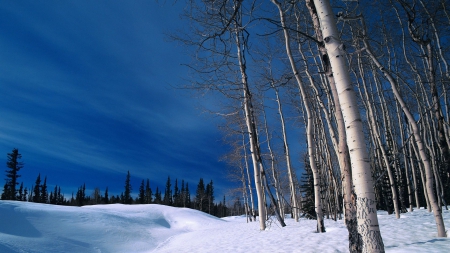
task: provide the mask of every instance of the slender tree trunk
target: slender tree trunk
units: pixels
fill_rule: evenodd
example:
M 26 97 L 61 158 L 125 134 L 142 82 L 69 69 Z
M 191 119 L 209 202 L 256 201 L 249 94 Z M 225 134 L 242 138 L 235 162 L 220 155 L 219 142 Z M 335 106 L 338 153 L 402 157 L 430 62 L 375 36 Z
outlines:
M 379 228 L 376 207 L 376 202 L 368 154 L 365 142 L 361 117 L 358 108 L 356 96 L 352 86 L 347 65 L 345 52 L 339 36 L 334 15 L 329 2 L 325 0 L 313 0 L 318 14 L 325 43 L 325 47 L 328 53 L 335 80 L 342 112 L 347 130 L 347 142 L 350 152 L 352 166 L 353 182 L 355 186 L 355 192 L 357 196 L 357 210 L 358 230 L 361 236 L 363 252 L 384 252 L 384 246 Z
M 246 171 L 248 184 L 248 188 L 250 197 L 251 210 L 251 214 L 253 217 L 253 219 L 256 219 L 256 214 L 254 206 L 253 193 L 251 182 L 252 182 L 251 179 L 248 162 L 247 150 L 245 142 L 245 139 L 244 132 L 242 132 L 243 149 L 244 155 L 244 160 Z
M 308 151 L 310 164 L 313 174 L 314 182 L 315 204 L 315 209 L 317 220 L 317 231 L 321 233 L 326 231 L 325 230 L 323 219 L 322 203 L 320 193 L 320 181 L 318 169 L 315 162 L 315 146 L 313 132 L 314 131 L 313 124 L 313 118 L 311 110 L 304 86 L 302 81 L 299 75 L 295 62 L 293 58 L 290 46 L 290 38 L 287 26 L 286 26 L 284 14 L 280 3 L 276 0 L 270 0 L 278 9 L 280 17 L 281 24 L 283 29 L 285 42 L 286 52 L 295 77 L 300 90 L 303 102 L 307 116 L 307 135 Z
M 372 60 L 378 68 L 385 76 L 388 80 L 390 84 L 396 99 L 399 103 L 409 122 L 412 129 L 420 157 L 423 164 L 426 176 L 426 183 L 429 201 L 433 209 L 439 237 L 446 237 L 445 227 L 442 216 L 442 212 L 437 202 L 437 200 L 433 190 L 434 186 L 434 181 L 432 169 L 430 163 L 426 154 L 425 148 L 418 126 L 413 117 L 399 93 L 397 89 L 395 80 L 391 75 L 381 64 L 378 60 L 373 54 L 369 44 L 366 38 L 363 40 L 366 50 L 366 51 Z M 366 28 L 363 17 L 361 20 L 363 27 L 364 35 L 366 36 L 365 32 Z
M 278 111 L 280 118 L 283 139 L 284 149 L 287 166 L 288 175 L 291 194 L 291 207 L 293 214 L 293 216 L 296 222 L 299 220 L 297 199 L 294 182 L 294 172 L 291 163 L 290 151 L 289 146 L 287 140 L 287 136 L 284 117 L 282 109 L 282 107 L 277 88 L 272 85 L 272 87 L 275 91 L 276 98 L 278 106 Z
M 316 38 L 319 41 L 318 46 L 324 68 L 324 71 L 330 87 L 332 100 L 334 107 L 335 118 L 337 126 L 338 138 L 338 150 L 337 154 L 339 162 L 341 177 L 345 223 L 349 234 L 349 252 L 361 252 L 361 244 L 360 235 L 357 229 L 356 204 L 356 197 L 353 186 L 350 155 L 347 143 L 347 138 L 344 120 L 340 104 L 332 69 L 324 42 L 320 23 L 316 7 L 313 0 L 306 0 L 305 2 L 313 22 Z M 331 127 L 329 131 L 333 131 Z
M 265 230 L 266 226 L 266 215 L 265 208 L 264 193 L 262 187 L 261 175 L 261 171 L 259 166 L 261 162 L 260 157 L 257 138 L 256 133 L 256 126 L 253 108 L 251 98 L 251 94 L 248 85 L 247 80 L 247 76 L 242 56 L 241 48 L 241 44 L 239 38 L 240 34 L 236 32 L 236 44 L 238 52 L 238 58 L 242 79 L 242 86 L 244 102 L 243 101 L 245 117 L 249 139 L 250 144 L 250 148 L 254 170 L 254 179 L 257 193 L 258 201 L 258 208 L 260 224 L 260 230 Z

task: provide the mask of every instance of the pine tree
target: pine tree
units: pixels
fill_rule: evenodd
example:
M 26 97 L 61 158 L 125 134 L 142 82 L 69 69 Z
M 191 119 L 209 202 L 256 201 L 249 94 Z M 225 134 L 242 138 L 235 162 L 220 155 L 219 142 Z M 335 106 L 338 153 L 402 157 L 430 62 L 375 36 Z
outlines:
M 186 207 L 191 208 L 191 198 L 189 188 L 188 183 L 186 183 Z
M 206 198 L 208 210 L 209 215 L 213 213 L 211 212 L 214 207 L 214 192 L 213 181 L 211 180 L 209 184 L 206 187 Z
M 27 201 L 30 199 L 26 197 L 29 195 L 28 194 L 28 190 L 26 187 L 24 190 L 24 193 L 22 201 Z
M 17 200 L 22 201 L 24 201 L 24 195 L 23 190 L 24 192 L 23 185 L 23 181 L 20 185 L 20 187 L 18 191 L 18 195 Z
M 33 195 L 32 202 L 40 203 L 41 202 L 40 199 L 40 195 L 41 197 L 40 192 L 41 185 L 40 172 L 35 182 L 35 185 L 33 191 L 34 197 Z
M 306 218 L 311 219 L 316 219 L 315 205 L 314 198 L 314 186 L 313 175 L 308 161 L 305 161 L 305 171 L 302 175 L 300 180 L 301 184 L 300 188 L 303 193 L 305 194 L 302 201 L 302 211 Z
M 82 206 L 86 203 L 85 188 L 85 184 L 84 182 L 83 186 L 79 187 L 77 192 L 75 201 L 77 206 Z M 73 199 L 73 196 L 72 197 Z
M 140 204 L 144 204 L 145 202 L 145 189 L 144 180 L 142 180 L 139 190 L 139 199 L 138 199 Z
M 162 203 L 161 193 L 158 188 L 157 186 L 155 194 L 155 202 L 153 203 L 160 204 Z
M 132 199 L 131 195 L 132 189 L 130 182 L 130 172 L 128 171 L 125 184 L 125 191 L 123 195 L 122 202 L 124 204 L 132 204 L 133 199 Z
M 3 192 L 1 196 L 2 201 L 3 200 L 7 200 L 10 195 L 9 189 L 10 191 L 9 184 L 7 181 L 4 186 Z
M 180 195 L 180 199 L 181 203 L 180 206 L 185 207 L 186 207 L 186 193 L 184 181 L 183 179 L 182 181 Z
M 152 202 L 152 191 L 150 187 L 149 179 L 147 179 L 147 181 L 145 191 L 145 203 L 147 204 L 151 204 Z
M 180 206 L 180 193 L 179 191 L 177 179 L 176 178 L 175 182 L 173 198 L 173 206 L 178 207 Z
M 172 195 L 171 184 L 170 180 L 170 176 L 169 176 L 166 183 L 165 191 L 164 195 L 163 204 L 166 205 L 171 206 L 173 204 Z
M 41 186 L 40 199 L 40 203 L 47 203 L 48 199 L 48 194 L 46 181 L 46 177 L 45 177 L 43 185 Z
M 11 153 L 7 153 L 7 163 L 6 161 L 7 166 L 10 170 L 6 170 L 6 183 L 4 189 L 4 197 L 2 194 L 2 199 L 16 200 L 17 198 L 16 185 L 18 185 L 17 179 L 21 176 L 17 173 L 22 167 L 23 169 L 23 163 L 19 161 L 22 157 L 17 148 L 14 148 Z
M 107 204 L 109 204 L 108 187 L 106 187 L 104 199 L 104 203 Z
M 197 187 L 195 201 L 195 205 L 197 210 L 203 211 L 207 211 L 206 207 L 207 209 L 206 195 L 204 183 L 202 178 L 201 177 Z

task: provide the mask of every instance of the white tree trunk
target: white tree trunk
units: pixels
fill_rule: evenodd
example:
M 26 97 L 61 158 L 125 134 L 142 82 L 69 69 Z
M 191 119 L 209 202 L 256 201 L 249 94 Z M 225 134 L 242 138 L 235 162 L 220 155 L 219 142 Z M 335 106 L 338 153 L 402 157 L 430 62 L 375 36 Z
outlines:
M 363 252 L 384 252 L 384 246 L 381 235 L 377 216 L 375 195 L 368 154 L 365 143 L 362 122 L 358 107 L 356 96 L 352 86 L 347 66 L 345 52 L 339 38 L 339 33 L 336 26 L 336 22 L 329 1 L 323 0 L 313 0 L 317 10 L 325 43 L 325 47 L 329 56 L 339 96 L 339 101 L 347 130 L 347 142 L 350 153 L 353 180 L 357 197 L 357 209 L 358 231 L 361 236 Z
M 295 77 L 300 90 L 303 102 L 307 116 L 307 136 L 308 152 L 311 169 L 313 173 L 314 183 L 315 206 L 315 210 L 317 219 L 317 231 L 321 233 L 326 231 L 324 227 L 322 205 L 320 190 L 320 179 L 318 169 L 315 160 L 315 145 L 313 133 L 314 129 L 313 122 L 314 120 L 304 86 L 300 77 L 291 52 L 290 43 L 290 39 L 288 29 L 285 23 L 285 19 L 283 10 L 280 3 L 276 0 L 271 0 L 272 3 L 277 6 L 278 10 L 279 10 L 280 20 L 283 29 L 285 41 L 286 52 L 290 62 L 291 67 Z
M 277 88 L 273 86 L 274 91 L 275 89 L 276 98 L 278 105 L 278 112 L 279 112 L 282 129 L 282 133 L 284 146 L 285 155 L 287 166 L 288 175 L 291 194 L 291 207 L 295 221 L 298 222 L 299 218 L 298 211 L 297 198 L 295 189 L 294 178 L 295 174 L 292 168 L 291 162 L 290 151 L 287 140 L 287 135 L 285 126 L 285 122 L 283 114 L 282 107 Z

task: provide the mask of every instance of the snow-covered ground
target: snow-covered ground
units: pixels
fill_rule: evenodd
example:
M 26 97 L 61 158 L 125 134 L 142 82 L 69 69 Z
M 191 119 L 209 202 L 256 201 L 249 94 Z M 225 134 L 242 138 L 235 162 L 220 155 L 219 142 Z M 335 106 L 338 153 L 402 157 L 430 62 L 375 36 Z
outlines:
M 57 206 L 33 203 L 9 201 L 0 201 L 0 253 L 17 252 L 80 252 L 84 253 L 93 252 L 262 252 L 348 252 L 347 231 L 342 221 L 325 220 L 327 232 L 322 234 L 315 233 L 316 221 L 303 219 L 297 223 L 291 219 L 286 219 L 287 227 L 282 228 L 274 221 L 266 231 L 259 231 L 258 223 L 246 223 L 245 217 L 229 217 L 221 219 L 190 209 L 169 207 L 160 205 L 102 205 L 78 207 Z M 379 212 L 380 227 L 387 252 L 450 252 L 450 238 L 437 238 L 433 215 L 424 209 L 404 214 L 397 220 L 394 215 L 389 215 L 385 212 Z M 450 227 L 450 211 L 444 211 L 444 217 L 447 228 Z

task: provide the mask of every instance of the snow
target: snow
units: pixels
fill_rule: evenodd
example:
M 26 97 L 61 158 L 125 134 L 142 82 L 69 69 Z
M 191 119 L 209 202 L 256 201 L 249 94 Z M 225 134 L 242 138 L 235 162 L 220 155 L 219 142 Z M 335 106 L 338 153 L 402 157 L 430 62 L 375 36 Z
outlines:
M 266 231 L 260 231 L 258 222 L 246 223 L 245 217 L 228 217 L 220 219 L 198 211 L 185 208 L 177 208 L 159 205 L 122 205 L 118 204 L 77 207 L 59 206 L 25 202 L 7 201 L 0 201 L 0 253 L 17 252 L 135 252 L 322 252 L 348 252 L 347 230 L 342 221 L 325 220 L 326 234 L 315 233 L 316 224 L 314 220 L 301 219 L 298 223 L 289 218 L 286 219 L 287 227 L 281 228 L 274 219 Z M 381 232 L 387 252 L 450 252 L 450 238 L 438 238 L 432 213 L 422 209 L 410 213 L 402 214 L 400 220 L 382 211 L 378 213 Z M 450 212 L 444 210 L 444 221 L 448 228 L 450 224 Z

